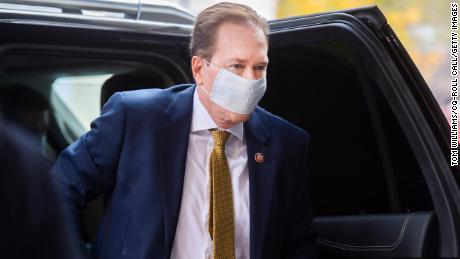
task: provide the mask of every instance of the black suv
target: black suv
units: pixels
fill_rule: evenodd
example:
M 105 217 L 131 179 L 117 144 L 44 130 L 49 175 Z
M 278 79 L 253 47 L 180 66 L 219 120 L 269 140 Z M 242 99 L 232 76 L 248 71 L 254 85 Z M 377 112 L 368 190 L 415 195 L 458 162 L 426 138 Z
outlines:
M 450 127 L 440 108 L 416 67 L 377 7 L 353 9 L 270 21 L 268 90 L 260 105 L 266 109 L 302 127 L 311 134 L 314 210 L 314 225 L 321 258 L 359 257 L 364 258 L 460 258 L 460 174 L 458 166 L 450 167 Z M 16 0 L 0 2 L 0 95 L 2 87 L 13 84 L 27 85 L 44 95 L 51 104 L 50 128 L 47 134 L 47 145 L 56 155 L 90 127 L 81 114 L 92 103 L 96 110 L 116 91 L 144 88 L 165 88 L 175 84 L 192 82 L 188 41 L 195 17 L 178 6 L 125 2 L 71 0 L 59 1 Z M 93 240 L 105 199 L 111 198 L 109 191 L 82 210 L 88 243 Z M 119 76 L 120 80 L 110 80 L 111 76 Z

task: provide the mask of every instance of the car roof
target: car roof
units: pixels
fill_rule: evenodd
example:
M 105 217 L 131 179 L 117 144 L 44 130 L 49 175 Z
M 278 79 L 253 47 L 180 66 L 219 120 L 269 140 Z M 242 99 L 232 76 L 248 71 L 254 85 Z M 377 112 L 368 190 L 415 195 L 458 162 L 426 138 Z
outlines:
M 15 23 L 50 24 L 57 26 L 81 27 L 89 28 L 93 27 L 120 30 L 130 30 L 155 33 L 170 34 L 189 35 L 192 29 L 196 16 L 184 8 L 172 2 L 161 0 L 44 0 L 0 0 L 0 22 Z

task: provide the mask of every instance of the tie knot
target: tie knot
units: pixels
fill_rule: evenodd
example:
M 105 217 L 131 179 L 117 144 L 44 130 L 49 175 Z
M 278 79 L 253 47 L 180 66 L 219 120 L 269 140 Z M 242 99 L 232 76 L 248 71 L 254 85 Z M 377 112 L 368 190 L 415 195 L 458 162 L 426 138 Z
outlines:
M 219 131 L 216 129 L 210 129 L 210 132 L 212 137 L 214 141 L 214 145 L 217 146 L 225 146 L 225 144 L 231 134 L 230 132 L 226 131 Z

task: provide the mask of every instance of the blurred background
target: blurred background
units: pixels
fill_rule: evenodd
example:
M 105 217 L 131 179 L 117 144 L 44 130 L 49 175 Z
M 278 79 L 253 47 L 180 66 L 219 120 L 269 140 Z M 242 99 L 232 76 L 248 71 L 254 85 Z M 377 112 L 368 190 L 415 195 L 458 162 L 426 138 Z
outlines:
M 371 5 L 377 5 L 382 11 L 415 63 L 447 116 L 450 112 L 449 106 L 450 98 L 450 42 L 449 38 L 450 32 L 450 1 L 444 0 L 330 0 L 246 0 L 244 1 L 229 1 L 231 2 L 242 3 L 252 7 L 267 19 L 272 19 L 345 9 L 354 8 Z M 197 14 L 206 7 L 222 1 L 216 0 L 170 0 Z

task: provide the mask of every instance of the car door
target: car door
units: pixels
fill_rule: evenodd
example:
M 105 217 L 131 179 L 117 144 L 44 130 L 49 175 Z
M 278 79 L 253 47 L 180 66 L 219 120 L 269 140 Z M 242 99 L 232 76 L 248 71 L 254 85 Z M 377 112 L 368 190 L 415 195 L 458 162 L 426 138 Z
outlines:
M 449 126 L 430 90 L 377 6 L 346 11 L 326 13 L 270 21 L 270 40 L 268 82 L 268 91 L 261 104 L 264 108 L 289 120 L 308 131 L 312 140 L 312 163 L 311 167 L 313 200 L 315 217 L 313 223 L 321 258 L 410 258 L 458 257 L 460 241 L 460 200 L 458 167 L 450 167 Z

